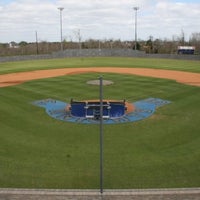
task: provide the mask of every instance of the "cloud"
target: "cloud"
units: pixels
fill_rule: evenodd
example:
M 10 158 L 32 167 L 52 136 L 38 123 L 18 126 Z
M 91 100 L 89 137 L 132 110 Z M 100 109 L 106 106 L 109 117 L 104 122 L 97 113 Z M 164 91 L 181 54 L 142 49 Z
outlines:
M 159 26 L 161 28 L 165 29 L 165 34 L 163 30 L 163 33 L 165 36 L 175 34 L 180 34 L 182 28 L 188 35 L 192 32 L 199 31 L 197 27 L 197 25 L 200 21 L 198 17 L 197 17 L 200 13 L 200 4 L 185 3 L 177 2 L 167 1 L 165 2 L 160 2 L 156 4 L 155 11 L 153 18 L 158 22 L 156 22 Z
M 0 42 L 19 41 L 35 41 L 35 31 L 37 30 L 39 39 L 42 40 L 55 41 L 59 41 L 60 27 L 60 18 L 58 7 L 62 6 L 65 9 L 62 11 L 63 21 L 63 35 L 67 38 L 74 38 L 74 31 L 80 29 L 81 33 L 83 39 L 93 38 L 98 39 L 112 38 L 126 40 L 134 40 L 134 6 L 139 6 L 138 15 L 138 37 L 141 39 L 146 39 L 151 35 L 155 38 L 171 38 L 173 35 L 180 34 L 183 29 L 187 36 L 194 32 L 200 32 L 198 25 L 200 22 L 200 3 L 190 1 L 189 3 L 184 0 L 175 1 L 169 0 L 96 0 L 42 0 L 11 0 L 7 3 L 3 0 L 0 3 Z

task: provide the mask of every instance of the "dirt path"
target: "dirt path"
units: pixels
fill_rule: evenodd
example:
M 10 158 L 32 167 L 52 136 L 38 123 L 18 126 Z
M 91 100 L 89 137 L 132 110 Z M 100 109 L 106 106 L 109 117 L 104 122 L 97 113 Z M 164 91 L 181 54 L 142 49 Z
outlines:
M 0 75 L 0 87 L 4 87 L 11 86 L 19 84 L 32 80 L 47 78 L 61 76 L 73 74 L 76 74 L 92 72 L 102 73 L 107 72 L 111 73 L 130 74 L 149 77 L 162 78 L 174 80 L 180 83 L 196 86 L 200 86 L 200 73 L 195 73 L 178 71 L 166 70 L 155 69 L 139 68 L 125 68 L 103 67 L 94 67 L 92 68 L 68 68 L 58 69 L 44 70 L 40 70 L 28 72 L 12 73 L 10 74 Z

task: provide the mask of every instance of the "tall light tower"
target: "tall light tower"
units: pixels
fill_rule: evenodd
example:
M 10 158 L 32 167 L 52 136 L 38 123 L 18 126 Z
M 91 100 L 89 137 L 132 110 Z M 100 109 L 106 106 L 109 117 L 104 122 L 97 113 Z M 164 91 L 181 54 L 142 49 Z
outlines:
M 133 7 L 133 8 L 135 12 L 135 50 L 137 50 L 137 12 L 139 9 L 139 7 Z
M 62 31 L 62 11 L 65 9 L 62 7 L 58 7 L 58 8 L 60 11 L 60 35 L 61 39 L 60 37 L 61 42 L 60 40 L 61 46 L 61 51 L 63 51 L 63 44 Z

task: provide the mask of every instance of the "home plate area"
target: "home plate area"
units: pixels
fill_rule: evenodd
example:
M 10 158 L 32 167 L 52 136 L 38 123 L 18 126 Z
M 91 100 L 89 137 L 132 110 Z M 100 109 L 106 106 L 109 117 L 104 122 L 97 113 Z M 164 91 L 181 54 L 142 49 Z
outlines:
M 47 114 L 53 118 L 63 121 L 68 122 L 87 124 L 100 124 L 100 107 L 102 102 L 102 114 L 104 124 L 115 124 L 120 123 L 135 122 L 149 117 L 153 115 L 157 108 L 171 103 L 170 101 L 157 98 L 148 98 L 142 100 L 131 103 L 126 102 L 125 100 L 121 101 L 111 100 L 103 100 L 100 104 L 99 100 L 75 101 L 72 99 L 70 103 L 63 102 L 58 100 L 52 99 L 38 100 L 31 103 L 34 105 L 45 109 Z

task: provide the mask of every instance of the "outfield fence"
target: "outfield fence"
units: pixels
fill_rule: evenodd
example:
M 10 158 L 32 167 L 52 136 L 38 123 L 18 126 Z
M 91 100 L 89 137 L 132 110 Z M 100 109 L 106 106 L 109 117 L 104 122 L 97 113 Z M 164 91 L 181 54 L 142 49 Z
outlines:
M 53 52 L 52 54 L 32 55 L 28 55 L 10 56 L 0 57 L 0 62 L 20 61 L 27 60 L 49 59 L 59 58 L 72 57 L 129 57 L 148 58 L 157 58 L 172 59 L 193 60 L 200 60 L 200 55 L 196 55 L 170 54 L 147 54 L 143 51 L 137 51 L 130 49 L 78 49 L 80 50 L 74 49 L 70 49 L 68 50 Z

